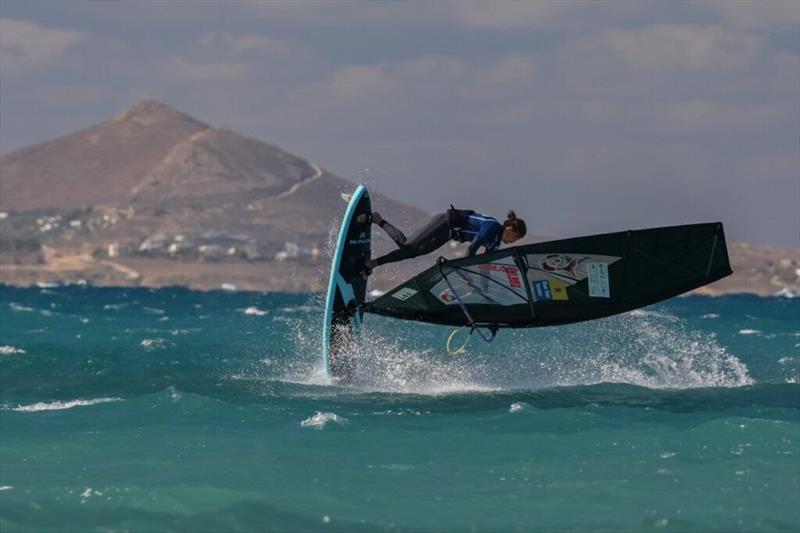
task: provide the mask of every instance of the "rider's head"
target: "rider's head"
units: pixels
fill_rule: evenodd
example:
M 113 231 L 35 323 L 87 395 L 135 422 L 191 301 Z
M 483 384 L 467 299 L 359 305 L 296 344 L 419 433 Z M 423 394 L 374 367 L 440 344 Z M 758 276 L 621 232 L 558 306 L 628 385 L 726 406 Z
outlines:
M 527 232 L 526 225 L 523 219 L 518 218 L 513 210 L 508 212 L 507 218 L 503 224 L 504 228 L 502 236 L 502 241 L 506 244 L 510 244 L 515 242 L 525 236 Z

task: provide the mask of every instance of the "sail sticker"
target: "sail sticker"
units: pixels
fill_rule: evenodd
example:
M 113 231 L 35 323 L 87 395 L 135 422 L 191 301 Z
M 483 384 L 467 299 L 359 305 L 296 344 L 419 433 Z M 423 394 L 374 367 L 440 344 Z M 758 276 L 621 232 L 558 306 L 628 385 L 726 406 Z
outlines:
M 452 292 L 449 288 L 447 288 L 441 292 L 438 297 L 440 301 L 447 304 L 455 301 L 455 297 Z
M 448 288 L 445 289 L 439 293 L 438 298 L 443 304 L 457 304 L 457 298 L 465 299 L 474 303 L 474 298 L 472 298 L 474 292 L 472 288 L 468 286 L 463 286 L 457 290 L 458 294 L 455 293 Z
M 460 269 L 450 273 L 448 279 L 461 300 L 467 304 L 488 304 L 506 306 L 527 303 L 525 297 L 518 290 L 523 286 L 521 274 L 518 269 L 514 272 L 494 268 L 486 269 L 481 265 L 477 271 L 466 269 Z M 443 278 L 431 288 L 430 293 L 445 305 L 457 305 L 457 299 Z
M 549 301 L 554 300 L 561 301 L 565 301 L 569 299 L 566 284 L 558 280 L 536 280 L 531 283 L 533 290 L 534 301 Z
M 599 263 L 610 265 L 621 259 L 617 256 L 586 254 L 530 254 L 525 257 L 529 265 L 528 280 L 541 280 L 545 279 L 562 281 L 567 286 L 571 286 L 587 278 L 588 274 L 587 265 L 591 263 Z
M 553 279 L 555 280 L 549 280 L 550 290 L 553 300 L 559 300 L 564 301 L 569 299 L 567 289 L 567 285 L 563 282 Z
M 580 279 L 579 275 L 576 271 L 579 264 L 589 259 L 588 257 L 573 257 L 562 254 L 550 254 L 542 259 L 540 265 L 543 270 L 551 272 L 556 272 L 569 277 L 576 281 Z
M 392 294 L 392 297 L 402 301 L 404 301 L 415 295 L 418 291 L 409 287 L 406 287 Z
M 517 288 L 522 286 L 521 278 L 519 269 L 516 266 L 500 264 L 493 264 L 480 264 L 478 268 L 482 271 L 495 272 L 502 272 L 506 274 L 507 280 L 510 287 Z
M 539 280 L 532 283 L 534 291 L 534 301 L 548 301 L 553 299 L 549 281 L 547 280 Z
M 608 274 L 608 266 L 606 263 L 590 262 L 586 264 L 588 274 L 589 294 L 590 297 L 595 297 L 610 298 L 610 290 Z

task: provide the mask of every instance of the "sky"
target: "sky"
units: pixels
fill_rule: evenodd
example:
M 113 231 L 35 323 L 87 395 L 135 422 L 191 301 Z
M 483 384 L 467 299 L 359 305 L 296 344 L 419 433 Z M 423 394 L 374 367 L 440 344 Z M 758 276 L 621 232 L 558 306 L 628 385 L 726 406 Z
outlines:
M 602 2 L 467 2 L 256 2 L 250 1 L 92 2 L 0 0 L 0 153 L 72 132 L 115 115 L 128 105 L 144 99 L 158 99 L 205 122 L 274 144 L 374 190 L 433 213 L 452 204 L 500 217 L 513 208 L 534 234 L 564 237 L 654 226 L 722 220 L 729 240 L 800 248 L 800 1 Z

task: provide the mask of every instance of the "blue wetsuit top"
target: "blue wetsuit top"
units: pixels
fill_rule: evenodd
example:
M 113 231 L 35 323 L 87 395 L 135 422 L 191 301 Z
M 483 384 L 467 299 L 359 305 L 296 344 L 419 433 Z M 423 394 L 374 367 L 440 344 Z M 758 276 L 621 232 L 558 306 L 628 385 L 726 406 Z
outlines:
M 459 231 L 461 243 L 471 241 L 468 250 L 468 256 L 474 256 L 480 246 L 485 246 L 486 252 L 496 251 L 500 247 L 502 234 L 504 229 L 502 224 L 492 217 L 478 213 L 475 213 L 468 216 L 466 222 Z

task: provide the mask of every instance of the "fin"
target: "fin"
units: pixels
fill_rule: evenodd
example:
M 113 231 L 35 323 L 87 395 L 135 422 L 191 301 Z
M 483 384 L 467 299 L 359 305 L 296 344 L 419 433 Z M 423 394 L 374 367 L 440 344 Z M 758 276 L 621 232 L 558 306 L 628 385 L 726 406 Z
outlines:
M 349 204 L 353 196 L 352 194 L 346 193 L 341 193 L 341 198 L 344 202 Z

